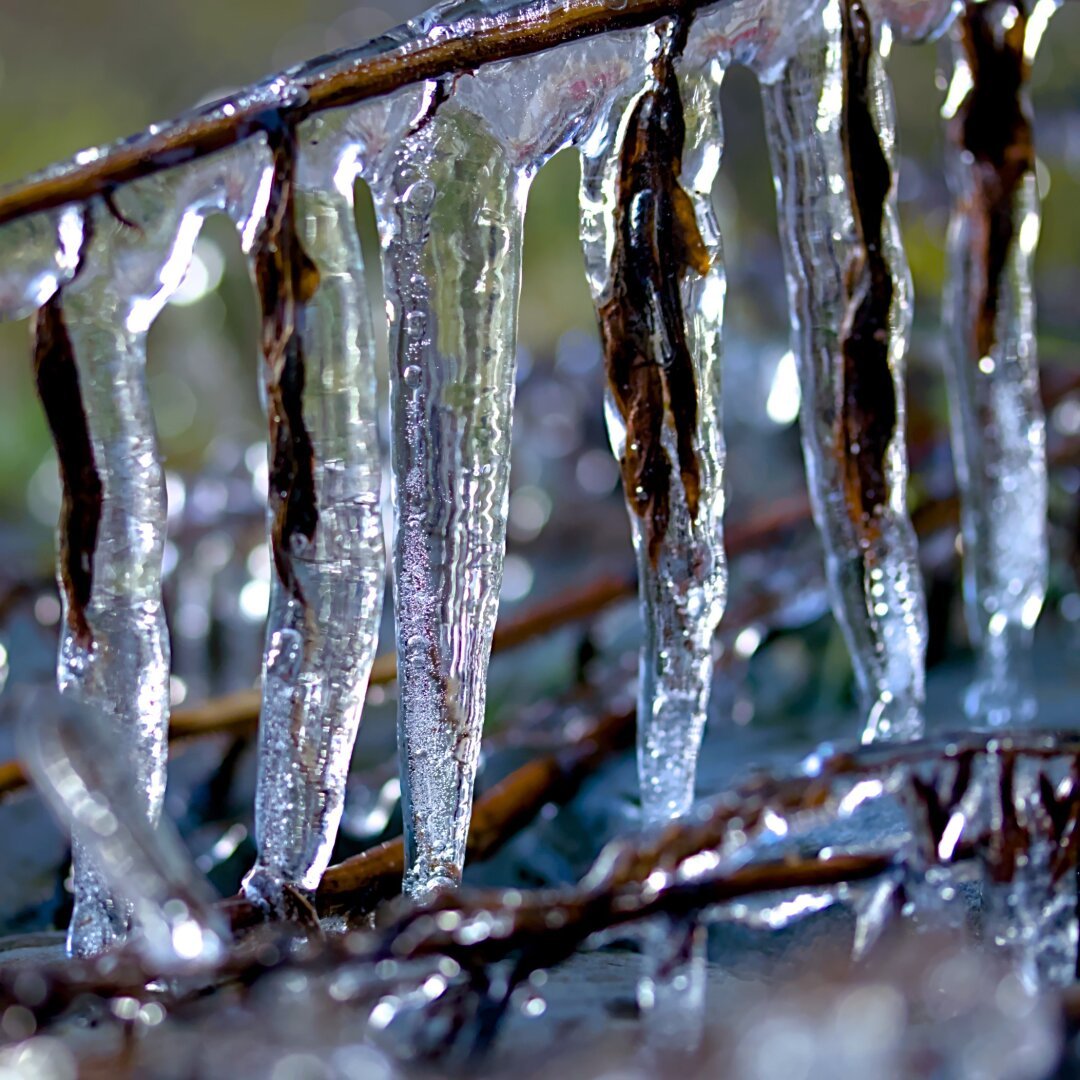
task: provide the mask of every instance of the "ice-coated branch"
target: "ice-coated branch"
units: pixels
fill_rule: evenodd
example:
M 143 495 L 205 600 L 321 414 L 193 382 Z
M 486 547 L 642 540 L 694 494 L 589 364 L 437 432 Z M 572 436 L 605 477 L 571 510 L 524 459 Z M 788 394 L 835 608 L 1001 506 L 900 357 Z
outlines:
M 952 35 L 953 77 L 945 108 L 949 139 L 948 173 L 954 201 L 949 240 L 950 276 L 945 303 L 948 384 L 950 392 L 954 454 L 962 497 L 965 594 L 969 632 L 978 654 L 978 673 L 965 702 L 973 721 L 996 726 L 1033 720 L 1036 709 L 1029 669 L 1033 632 L 1046 593 L 1048 569 L 1046 444 L 1044 415 L 1039 396 L 1032 264 L 1039 236 L 1040 216 L 1028 81 L 1038 41 L 1059 0 L 1023 3 L 967 3 Z
M 895 215 L 891 102 L 875 30 L 860 0 L 823 3 L 794 56 L 763 83 L 766 124 L 776 180 L 779 218 L 789 280 L 796 354 L 803 388 L 802 433 L 811 500 L 824 543 L 833 606 L 851 652 L 865 721 L 864 739 L 914 737 L 922 731 L 926 615 L 914 533 L 906 508 L 907 459 L 904 434 L 904 360 L 910 316 L 909 285 Z
M 639 772 L 644 820 L 656 824 L 687 813 L 693 801 L 695 774 L 711 681 L 711 642 L 725 603 L 727 575 L 722 533 L 724 449 L 721 430 L 720 339 L 725 286 L 717 227 L 709 201 L 719 162 L 718 79 L 696 70 L 679 77 L 678 65 L 690 26 L 675 20 L 656 54 L 643 94 L 619 102 L 599 137 L 586 144 L 582 184 L 582 227 L 588 275 L 597 306 L 608 377 L 607 415 L 613 450 L 619 459 L 637 556 L 644 635 L 638 692 Z

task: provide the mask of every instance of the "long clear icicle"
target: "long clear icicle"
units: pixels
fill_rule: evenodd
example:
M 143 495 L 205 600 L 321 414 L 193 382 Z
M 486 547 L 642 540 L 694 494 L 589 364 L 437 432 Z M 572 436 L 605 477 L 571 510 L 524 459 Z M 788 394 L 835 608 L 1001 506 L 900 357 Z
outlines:
M 429 83 L 410 132 L 389 167 L 371 178 L 384 252 L 392 363 L 392 451 L 396 524 L 394 572 L 400 694 L 399 727 L 406 843 L 405 891 L 416 898 L 459 881 L 463 865 L 483 721 L 487 669 L 496 617 L 504 556 L 523 216 L 530 180 L 545 159 L 585 131 L 627 73 L 628 63 L 618 52 L 625 35 L 591 42 L 488 67 L 448 85 Z
M 400 685 L 399 730 L 406 843 L 405 893 L 417 897 L 461 879 L 484 714 L 486 674 L 502 579 L 523 217 L 528 178 L 514 169 L 501 144 L 470 113 L 439 107 L 440 91 L 433 84 L 425 115 L 403 145 L 389 185 L 375 193 L 384 250 L 391 341 L 392 445 L 396 523 L 394 574 Z
M 385 566 L 380 507 L 381 465 L 377 427 L 374 333 L 354 212 L 352 145 L 348 130 L 340 134 L 341 114 L 313 119 L 300 130 L 295 212 L 300 247 L 313 264 L 319 281 L 303 315 L 302 415 L 311 447 L 317 526 L 311 539 L 294 534 L 289 556 L 296 588 L 274 573 L 264 659 L 255 819 L 258 860 L 244 881 L 244 893 L 275 912 L 289 907 L 289 890 L 314 891 L 330 859 L 343 809 L 347 775 L 378 638 Z M 271 499 L 271 526 L 276 510 Z
M 722 72 L 719 67 L 677 75 L 671 41 L 657 42 L 653 73 L 642 94 L 619 102 L 620 109 L 584 148 L 582 187 L 582 232 L 588 278 L 598 309 L 608 368 L 606 410 L 612 447 L 621 464 L 638 565 L 644 633 L 638 696 L 638 763 L 644 821 L 654 825 L 685 815 L 692 805 L 697 757 L 703 735 L 712 668 L 711 642 L 726 600 L 726 565 L 722 536 L 724 451 L 720 402 L 720 352 L 725 283 L 718 230 L 711 207 L 711 189 L 719 166 L 722 137 L 716 100 Z
M 64 470 L 66 508 L 61 531 L 60 581 L 65 614 L 57 663 L 60 691 L 100 711 L 132 758 L 143 808 L 151 823 L 159 818 L 165 787 L 169 649 L 161 598 L 161 570 L 167 520 L 164 481 L 145 381 L 147 332 L 154 318 L 183 279 L 204 214 L 220 208 L 241 215 L 254 199 L 251 181 L 254 143 L 232 152 L 128 186 L 86 211 L 79 269 L 71 285 L 56 294 L 39 314 L 36 359 L 39 390 L 47 406 L 74 409 L 86 437 L 78 463 L 64 450 L 72 435 L 62 427 L 68 417 L 53 412 L 50 416 L 62 463 L 81 466 Z M 69 930 L 69 951 L 80 956 L 101 953 L 128 930 L 131 905 L 114 895 L 88 856 L 76 831 L 73 843 L 75 906 Z
M 965 594 L 969 632 L 978 654 L 978 671 L 964 704 L 971 720 L 997 726 L 1033 720 L 1037 708 L 1029 676 L 1032 637 L 1046 591 L 1048 571 L 1046 441 L 1038 377 L 1032 263 L 1039 236 L 1040 212 L 1027 81 L 1039 39 L 1052 12 L 1060 5 L 1054 0 L 1041 0 L 1029 7 L 990 0 L 981 4 L 968 3 L 952 34 L 953 76 L 944 111 L 949 127 L 948 173 L 955 201 L 948 243 L 950 275 L 945 302 L 948 383 L 950 392 L 954 454 L 961 494 Z
M 909 279 L 898 234 L 893 177 L 895 138 L 892 104 L 877 33 L 860 3 L 828 0 L 807 23 L 799 49 L 787 63 L 761 72 L 766 128 L 776 181 L 779 220 L 788 276 L 793 325 L 793 342 L 802 384 L 802 432 L 809 491 L 824 544 L 832 604 L 850 649 L 865 720 L 863 739 L 910 738 L 921 734 L 927 619 L 914 531 L 906 507 L 907 462 L 904 435 L 904 363 L 911 313 Z

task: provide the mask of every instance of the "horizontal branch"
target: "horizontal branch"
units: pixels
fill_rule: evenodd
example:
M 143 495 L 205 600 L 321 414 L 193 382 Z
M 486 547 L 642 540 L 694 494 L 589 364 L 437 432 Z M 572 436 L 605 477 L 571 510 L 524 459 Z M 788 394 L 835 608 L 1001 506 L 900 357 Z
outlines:
M 0 225 L 26 215 L 112 193 L 119 186 L 226 148 L 281 122 L 296 123 L 319 111 L 358 103 L 427 80 L 473 72 L 481 65 L 528 55 L 615 30 L 639 28 L 668 16 L 685 15 L 732 0 L 634 0 L 617 9 L 609 0 L 565 0 L 555 5 L 537 0 L 507 14 L 460 20 L 439 37 L 428 36 L 370 55 L 364 47 L 341 54 L 328 72 L 318 59 L 293 74 L 280 76 L 269 91 L 255 88 L 116 144 L 91 160 L 51 170 L 0 193 Z

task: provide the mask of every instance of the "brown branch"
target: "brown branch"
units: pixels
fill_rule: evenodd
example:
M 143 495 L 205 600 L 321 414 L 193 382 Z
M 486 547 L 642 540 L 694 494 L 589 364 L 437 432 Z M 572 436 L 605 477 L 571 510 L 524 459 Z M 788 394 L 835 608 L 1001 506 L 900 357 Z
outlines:
M 464 19 L 438 38 L 423 38 L 371 56 L 362 48 L 342 54 L 328 72 L 316 60 L 292 76 L 279 76 L 277 94 L 255 91 L 209 105 L 198 112 L 117 144 L 92 161 L 46 172 L 0 194 L 0 225 L 19 217 L 108 194 L 121 185 L 224 149 L 281 122 L 294 124 L 319 111 L 358 103 L 430 79 L 471 72 L 483 64 L 513 59 L 612 31 L 642 27 L 665 17 L 684 15 L 715 4 L 718 0 L 635 0 L 616 10 L 608 0 L 575 0 L 552 6 L 536 1 L 499 17 Z
M 510 838 L 531 822 L 544 805 L 566 803 L 576 792 L 582 781 L 606 758 L 632 745 L 635 713 L 629 711 L 603 717 L 594 722 L 569 745 L 525 764 L 476 800 L 471 821 L 467 853 L 470 861 L 481 861 L 491 856 Z M 403 840 L 399 836 L 328 869 L 319 887 L 315 902 L 321 916 L 344 912 L 355 918 L 371 912 L 382 902 L 399 894 L 404 870 Z M 264 915 L 253 905 L 239 897 L 225 903 L 235 929 L 263 922 Z

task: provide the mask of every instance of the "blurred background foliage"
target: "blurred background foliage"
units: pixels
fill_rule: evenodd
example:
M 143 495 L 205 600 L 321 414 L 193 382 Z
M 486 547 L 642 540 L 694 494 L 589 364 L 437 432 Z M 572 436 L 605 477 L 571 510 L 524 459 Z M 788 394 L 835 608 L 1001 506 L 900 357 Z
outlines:
M 0 183 L 7 183 L 85 146 L 107 142 L 313 54 L 365 40 L 420 10 L 418 0 L 392 0 L 358 6 L 343 0 L 187 0 L 183 5 L 155 0 L 5 0 L 0 7 Z M 167 465 L 187 474 L 201 468 L 223 439 L 251 445 L 262 436 L 253 298 L 235 240 L 221 222 L 210 222 L 200 246 L 195 278 L 158 321 L 151 336 L 151 386 Z M 732 427 L 765 417 L 786 345 L 786 303 L 757 89 L 748 71 L 731 70 L 724 87 L 727 146 L 715 200 L 724 232 L 730 281 L 726 374 Z M 941 164 L 939 47 L 896 48 L 892 64 L 899 109 L 903 224 L 917 291 L 917 328 L 912 354 L 913 424 L 939 424 L 943 418 L 938 326 L 948 205 Z M 596 332 L 577 240 L 576 156 L 563 153 L 540 174 L 530 199 L 521 323 L 524 373 L 564 363 L 565 374 L 581 374 L 581 422 L 598 438 L 602 379 L 596 359 Z M 1075 298 L 1080 292 L 1080 262 L 1075 251 L 1080 221 L 1080 83 L 1072 57 L 1080 23 L 1080 3 L 1059 12 L 1039 58 L 1034 83 L 1046 218 L 1039 264 L 1042 352 L 1048 364 L 1071 364 L 1078 333 Z M 31 389 L 26 323 L 0 327 L 0 522 L 25 530 L 28 517 L 46 540 L 57 495 L 47 435 Z M 375 296 L 380 291 L 370 201 L 365 193 L 357 200 Z M 748 466 L 735 455 L 738 433 L 733 434 L 732 481 L 736 493 Z M 790 427 L 791 410 L 781 404 L 773 419 L 780 428 Z M 614 485 L 614 471 L 600 475 L 594 459 L 595 483 Z M 781 444 L 793 449 L 795 438 L 787 431 Z

